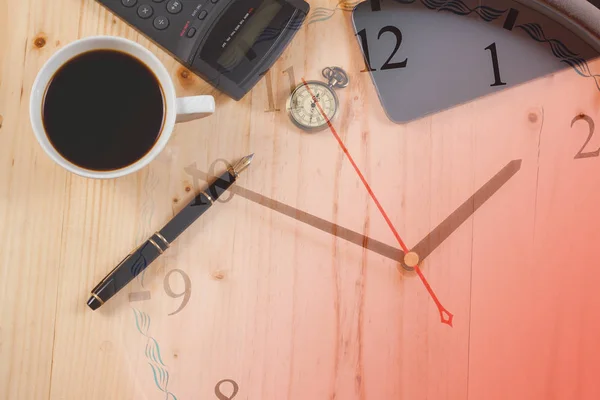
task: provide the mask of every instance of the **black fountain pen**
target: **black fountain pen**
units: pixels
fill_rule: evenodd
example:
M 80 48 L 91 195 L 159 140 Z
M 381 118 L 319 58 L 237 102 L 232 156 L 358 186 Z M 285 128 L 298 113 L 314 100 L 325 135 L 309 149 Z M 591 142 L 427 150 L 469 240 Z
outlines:
M 199 194 L 183 209 L 172 218 L 162 229 L 151 236 L 148 240 L 122 260 L 92 291 L 87 304 L 92 310 L 96 310 L 143 271 L 166 250 L 169 248 L 170 244 L 196 220 L 213 205 L 216 200 L 235 182 L 239 174 L 249 166 L 254 156 L 252 154 L 241 159 L 233 166 L 229 166 L 227 171 L 210 184 L 208 188 Z

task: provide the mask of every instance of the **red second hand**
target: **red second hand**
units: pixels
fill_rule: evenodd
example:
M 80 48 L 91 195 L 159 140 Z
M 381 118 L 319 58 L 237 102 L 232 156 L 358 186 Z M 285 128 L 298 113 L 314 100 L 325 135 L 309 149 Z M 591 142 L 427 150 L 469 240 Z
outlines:
M 302 78 L 302 82 L 309 92 L 321 114 L 327 123 L 332 133 L 338 142 L 344 153 L 345 153 L 366 189 L 378 208 L 392 232 L 406 255 L 409 251 L 378 200 L 372 190 L 370 186 L 359 169 L 331 122 L 327 117 L 313 93 L 304 78 Z M 452 326 L 453 315 L 447 310 L 444 307 L 441 303 L 417 264 L 414 268 L 436 305 L 440 314 L 441 322 Z

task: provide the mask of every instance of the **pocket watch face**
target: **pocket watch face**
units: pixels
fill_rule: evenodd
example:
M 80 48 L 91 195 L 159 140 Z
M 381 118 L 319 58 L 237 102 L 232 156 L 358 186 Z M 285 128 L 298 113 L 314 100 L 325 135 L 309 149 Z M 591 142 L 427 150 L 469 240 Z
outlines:
M 332 121 L 336 113 L 338 106 L 338 99 L 334 91 L 334 89 L 321 82 L 315 81 L 311 81 L 300 84 L 291 94 L 286 106 L 291 120 L 299 127 L 307 131 L 311 131 L 322 130 L 328 127 L 328 121 Z
M 52 392 L 58 398 L 100 393 L 107 398 L 182 399 L 286 399 L 297 400 L 344 399 L 584 400 L 600 398 L 600 381 L 593 375 L 599 362 L 600 252 L 600 136 L 594 129 L 600 117 L 600 42 L 593 30 L 600 24 L 600 10 L 583 0 L 569 5 L 531 1 L 490 0 L 331 2 L 311 2 L 311 12 L 288 49 L 246 98 L 237 103 L 221 99 L 214 117 L 183 127 L 162 156 L 142 174 L 136 187 L 111 186 L 124 200 L 113 205 L 135 217 L 126 225 L 109 212 L 82 227 L 65 223 L 71 245 L 87 246 L 99 223 L 121 227 L 112 237 L 101 235 L 98 247 L 111 249 L 65 260 L 67 268 L 80 268 L 82 259 L 95 267 L 87 286 L 92 286 L 136 245 L 160 228 L 215 177 L 241 157 L 254 152 L 254 161 L 233 187 L 183 233 L 161 257 L 124 290 L 80 325 L 72 314 L 58 314 L 57 321 L 71 321 L 79 332 L 90 332 L 87 355 L 73 355 L 54 364 L 53 381 L 68 380 L 68 363 L 83 366 L 68 390 Z M 330 90 L 321 74 L 324 67 L 341 67 L 349 76 L 347 88 Z M 55 352 L 70 353 L 74 344 L 59 323 Z M 86 205 L 73 201 L 68 212 L 87 216 Z M 98 364 L 115 373 L 97 377 L 93 371 Z M 73 195 L 85 195 L 91 189 L 73 184 Z M 183 87 L 190 94 L 203 85 Z M 304 131 L 324 128 L 308 136 Z

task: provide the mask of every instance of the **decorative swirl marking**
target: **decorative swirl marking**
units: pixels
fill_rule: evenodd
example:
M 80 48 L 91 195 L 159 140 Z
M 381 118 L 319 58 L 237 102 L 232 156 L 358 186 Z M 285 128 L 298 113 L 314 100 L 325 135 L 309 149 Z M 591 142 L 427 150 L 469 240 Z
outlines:
M 135 277 L 137 277 L 140 273 L 145 271 L 148 264 L 142 250 L 139 254 L 138 258 L 135 261 L 131 266 L 130 269 L 130 274 Z M 150 244 L 147 243 L 143 244 L 144 248 Z
M 488 22 L 495 20 L 504 14 L 508 10 L 500 10 L 487 6 L 479 6 L 472 8 L 468 7 L 462 0 L 420 0 L 423 5 L 430 9 L 440 11 L 448 11 L 463 16 L 475 13 Z M 340 0 L 337 4 L 335 8 L 317 7 L 311 13 L 306 22 L 307 26 L 317 22 L 322 22 L 330 19 L 340 10 L 347 12 L 352 12 L 356 6 L 362 2 L 362 0 L 350 2 L 346 0 Z M 299 30 L 304 22 L 298 20 L 294 20 L 279 27 L 265 29 L 257 39 L 257 43 L 274 39 L 278 37 L 283 30 Z M 417 0 L 393 0 L 402 4 L 412 4 Z
M 152 195 L 159 183 L 159 179 L 155 175 L 151 168 L 146 176 L 144 184 L 145 200 L 142 207 L 141 219 L 137 234 L 137 243 L 143 242 L 151 229 L 151 223 L 155 207 Z M 144 270 L 139 279 L 143 289 L 144 283 L 145 272 Z
M 335 8 L 316 7 L 307 21 L 307 25 L 313 24 L 313 23 L 325 21 L 333 17 L 338 10 L 349 12 L 353 11 L 356 6 L 362 2 L 362 0 L 352 2 L 348 2 L 345 0 L 340 0 Z
M 593 79 L 599 91 L 600 89 L 600 75 L 592 73 L 587 62 L 577 54 L 568 49 L 566 45 L 557 39 L 550 39 L 546 37 L 542 27 L 536 23 L 529 23 L 517 26 L 515 27 L 521 29 L 533 39 L 540 43 L 548 43 L 554 56 L 558 58 L 563 62 L 573 68 L 577 74 L 584 77 Z
M 462 0 L 420 0 L 423 5 L 431 10 L 444 11 L 448 11 L 458 15 L 465 16 L 475 13 L 480 17 L 487 22 L 490 22 L 502 16 L 507 10 L 500 10 L 487 6 L 478 6 L 471 8 L 465 4 Z M 412 4 L 417 0 L 393 0 L 396 2 L 402 4 Z
M 449 11 L 455 14 L 463 16 L 469 15 L 475 13 L 485 21 L 490 22 L 502 16 L 507 10 L 500 10 L 487 6 L 477 6 L 473 8 L 468 7 L 462 0 L 452 0 L 448 1 L 444 0 L 421 0 L 422 4 L 429 9 L 440 11 Z
M 169 374 L 160 354 L 160 348 L 157 341 L 149 335 L 150 324 L 151 320 L 147 313 L 132 308 L 135 318 L 136 326 L 138 330 L 147 340 L 145 351 L 145 355 L 152 370 L 155 383 L 158 389 L 166 394 L 166 400 L 177 400 L 177 397 L 172 393 L 168 391 Z
M 323 7 L 316 7 L 306 21 L 306 26 L 314 23 L 328 20 L 339 10 L 348 11 L 352 11 L 356 5 L 362 2 L 362 0 L 358 0 L 350 3 L 345 0 L 340 0 L 334 9 Z M 258 36 L 256 43 L 273 40 L 279 36 L 283 30 L 300 30 L 304 22 L 300 19 L 296 18 L 288 23 L 287 21 L 278 27 L 268 27 Z
M 515 27 L 523 30 L 532 38 L 537 41 L 541 43 L 547 43 L 550 45 L 552 52 L 556 57 L 561 58 L 569 58 L 577 56 L 577 54 L 571 51 L 561 42 L 559 40 L 546 38 L 542 28 L 539 24 L 535 23 L 526 23 L 528 24 L 519 25 Z
M 257 37 L 256 43 L 259 43 L 276 39 L 284 30 L 289 30 L 298 31 L 302 26 L 304 22 L 298 15 L 295 18 L 289 21 L 285 21 L 278 27 L 269 27 L 265 28 L 261 34 Z
M 142 206 L 141 219 L 137 234 L 137 241 L 142 242 L 146 237 L 151 228 L 151 223 L 154 211 L 154 203 L 152 194 L 158 185 L 159 181 L 152 169 L 149 169 L 144 181 L 144 185 L 145 199 Z
M 276 28 L 274 27 L 269 27 L 264 29 L 257 39 L 256 43 L 272 40 L 276 39 L 282 31 L 287 30 L 299 30 L 302 26 L 303 22 L 298 19 L 293 19 L 290 23 L 284 22 L 281 26 Z

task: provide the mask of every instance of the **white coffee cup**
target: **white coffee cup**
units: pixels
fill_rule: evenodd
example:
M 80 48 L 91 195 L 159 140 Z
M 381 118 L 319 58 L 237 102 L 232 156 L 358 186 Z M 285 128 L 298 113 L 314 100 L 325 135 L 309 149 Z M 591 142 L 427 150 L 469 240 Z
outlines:
M 57 163 L 69 171 L 84 177 L 100 179 L 109 179 L 124 176 L 138 171 L 146 166 L 162 152 L 171 136 L 176 122 L 183 122 L 205 117 L 215 113 L 215 102 L 213 96 L 207 95 L 177 98 L 174 84 L 167 70 L 157 57 L 150 51 L 137 43 L 127 39 L 111 36 L 94 36 L 75 41 L 67 45 L 55 53 L 45 64 L 39 72 L 33 84 L 30 99 L 30 119 L 36 139 L 47 154 Z M 60 154 L 52 145 L 46 134 L 42 118 L 42 110 L 46 90 L 54 74 L 67 62 L 80 54 L 93 50 L 108 49 L 124 52 L 136 58 L 145 64 L 153 72 L 162 88 L 165 105 L 165 112 L 162 130 L 153 148 L 136 162 L 120 169 L 108 171 L 97 171 L 86 169 L 74 164 Z

